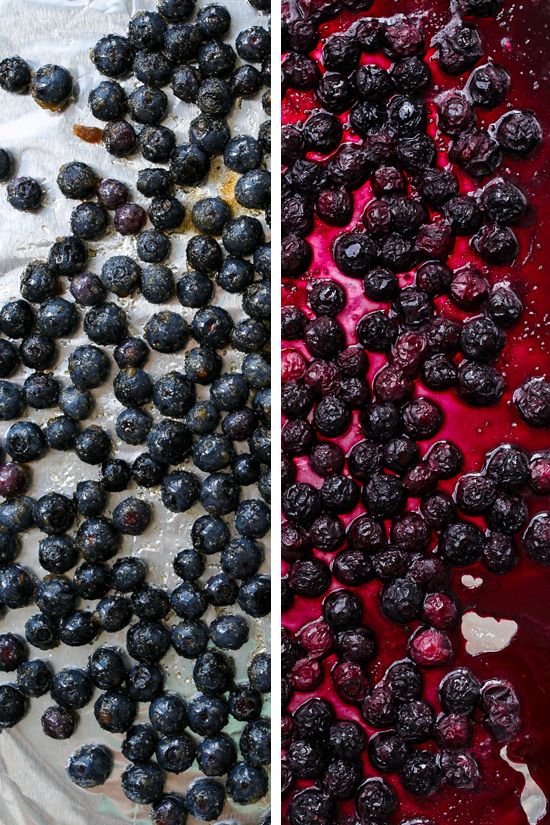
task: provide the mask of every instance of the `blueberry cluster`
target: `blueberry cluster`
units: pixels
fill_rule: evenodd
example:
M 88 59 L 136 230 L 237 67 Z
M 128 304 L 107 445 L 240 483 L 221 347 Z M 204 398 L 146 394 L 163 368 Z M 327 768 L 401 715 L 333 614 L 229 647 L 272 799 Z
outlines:
M 289 279 L 303 278 L 312 263 L 312 249 L 307 237 L 312 231 L 315 217 L 328 225 L 347 227 L 332 243 L 332 259 L 342 276 L 361 280 L 367 300 L 390 308 L 371 311 L 357 323 L 356 340 L 370 351 L 388 353 L 392 388 L 384 387 L 387 393 L 406 394 L 408 380 L 420 372 L 426 386 L 437 391 L 455 387 L 462 398 L 477 407 L 497 404 L 505 389 L 505 380 L 495 364 L 506 341 L 504 330 L 516 323 L 523 307 L 518 296 L 505 280 L 490 287 L 485 271 L 473 263 L 452 271 L 446 262 L 459 238 L 466 237 L 485 265 L 504 265 L 514 260 L 520 250 L 513 227 L 523 221 L 528 202 L 516 184 L 496 177 L 475 191 L 461 191 L 460 178 L 485 179 L 498 169 L 504 155 L 522 158 L 536 149 L 542 138 L 537 118 L 529 111 L 509 111 L 487 130 L 477 127 L 477 109 L 491 109 L 503 102 L 510 83 L 506 71 L 493 62 L 475 67 L 462 87 L 446 91 L 435 98 L 439 136 L 459 173 L 435 164 L 439 154 L 429 129 L 427 95 L 431 88 L 431 72 L 424 56 L 425 40 L 422 26 L 416 18 L 397 17 L 388 22 L 369 17 L 326 39 L 321 50 L 324 74 L 311 54 L 319 39 L 316 20 L 292 20 L 283 26 L 283 40 L 288 51 L 283 61 L 283 82 L 287 90 L 313 90 L 319 107 L 300 125 L 286 124 L 282 131 L 282 157 L 285 168 L 282 180 L 282 272 Z M 347 295 L 336 287 L 319 301 L 320 284 L 310 298 L 317 303 L 311 307 L 322 319 L 309 320 L 290 310 L 291 338 L 306 337 L 314 356 L 331 357 L 342 341 L 335 316 L 345 308 Z M 433 38 L 440 68 L 449 75 L 462 74 L 482 59 L 481 41 L 474 25 L 455 20 Z M 440 307 L 444 295 L 459 311 L 484 313 L 460 324 Z M 356 195 L 368 181 L 373 194 L 357 222 L 352 221 L 356 206 Z M 539 421 L 550 417 L 549 393 L 538 387 Z M 383 50 L 393 62 L 389 70 L 361 57 Z M 399 274 L 415 270 L 413 285 L 400 289 Z M 346 132 L 360 140 L 342 140 Z
M 78 712 L 92 703 L 98 728 L 123 737 L 122 753 L 129 763 L 121 778 L 124 793 L 131 802 L 152 805 L 152 820 L 159 825 L 184 825 L 188 814 L 204 821 L 217 820 L 228 798 L 238 805 L 250 805 L 267 796 L 271 725 L 261 711 L 270 686 L 270 656 L 258 651 L 248 663 L 248 681 L 238 681 L 236 663 L 253 634 L 251 625 L 270 612 L 270 578 L 263 571 L 263 540 L 270 526 L 270 365 L 269 361 L 270 253 L 259 211 L 269 220 L 269 121 L 262 125 L 258 139 L 245 134 L 233 136 L 226 118 L 240 99 L 256 97 L 269 83 L 269 31 L 257 25 L 238 33 L 234 47 L 225 41 L 232 19 L 223 5 L 194 8 L 192 0 L 159 0 L 157 12 L 139 12 L 129 23 L 127 37 L 109 34 L 91 50 L 92 63 L 106 77 L 88 96 L 92 115 L 105 121 L 104 148 L 119 158 L 138 150 L 151 166 L 138 172 L 136 191 L 150 202 L 147 210 L 132 200 L 131 188 L 75 160 L 60 168 L 56 183 L 64 198 L 78 201 L 70 217 L 71 233 L 54 241 L 44 260 L 31 261 L 20 276 L 20 296 L 0 307 L 0 420 L 6 422 L 5 459 L 0 468 L 0 603 L 3 611 L 37 605 L 21 635 L 0 633 L 0 670 L 17 678 L 0 686 L 0 728 L 11 728 L 24 717 L 30 700 L 49 695 L 54 703 L 42 713 L 42 731 L 52 739 L 69 739 L 78 727 Z M 169 512 L 180 515 L 199 505 L 204 512 L 192 524 L 190 547 L 174 551 L 172 567 L 179 584 L 167 589 L 148 579 L 148 567 L 139 556 L 120 554 L 126 537 L 140 537 L 154 521 L 152 494 Z M 215 159 L 222 152 L 226 169 L 235 174 L 234 204 L 218 196 L 196 198 L 189 214 L 193 230 L 186 247 L 187 269 L 178 279 L 169 263 L 172 232 L 180 231 L 188 210 L 176 193 L 201 188 Z M 73 493 L 44 490 L 31 497 L 32 467 L 54 451 L 73 452 L 78 469 L 97 470 L 97 478 L 79 481 Z M 108 748 L 98 743 L 81 746 L 68 760 L 67 773 L 83 789 L 102 785 L 110 776 L 114 762 Z M 124 647 L 95 643 L 86 666 L 57 670 L 28 651 L 90 645 L 111 632 L 123 634 Z M 175 97 L 202 110 L 190 126 L 188 143 L 177 145 L 174 133 L 160 123 L 168 113 L 168 95 L 160 88 L 170 83 Z M 167 655 L 180 657 L 191 673 L 197 694 L 189 701 L 166 688 L 163 661 Z M 133 238 L 135 253 L 109 256 L 96 273 L 91 266 L 98 248 L 88 246 L 113 230 Z M 0 62 L 0 87 L 22 92 L 23 61 L 15 58 Z M 40 530 L 36 553 L 41 575 L 18 563 L 26 531 Z M 204 774 L 184 794 L 164 793 L 166 778 L 193 768 Z M 120 406 L 111 431 L 92 420 L 100 401 L 113 395 Z M 132 298 L 151 313 L 138 334 L 133 334 Z M 215 302 L 220 291 L 236 297 L 241 305 L 234 316 Z M 133 73 L 143 85 L 128 95 L 118 80 Z M 0 152 L 0 178 L 9 178 L 13 165 L 10 155 Z M 148 705 L 149 723 L 136 723 L 144 702 Z M 131 461 L 117 455 L 120 444 L 131 447 Z M 61 375 L 66 351 L 68 383 Z M 225 730 L 238 726 L 237 741 Z M 162 369 L 168 358 L 179 369 Z M 69 346 L 78 332 L 84 341 Z M 255 0 L 253 8 L 269 10 Z
M 522 301 L 503 276 L 491 286 L 487 267 L 512 263 L 520 248 L 513 228 L 526 218 L 527 200 L 519 187 L 500 177 L 491 178 L 505 156 L 523 157 L 535 151 L 541 140 L 540 125 L 531 111 L 510 111 L 486 130 L 477 126 L 480 111 L 496 108 L 507 94 L 511 78 L 497 63 L 482 65 L 483 43 L 471 17 L 494 15 L 503 3 L 462 0 L 451 23 L 436 34 L 431 44 L 440 72 L 461 77 L 463 86 L 435 95 L 421 18 L 398 15 L 388 20 L 367 16 L 326 36 L 323 23 L 351 4 L 325 3 L 283 22 L 283 85 L 293 110 L 301 94 L 310 103 L 305 118 L 282 126 L 282 269 L 290 302 L 282 311 L 283 364 L 282 403 L 283 608 L 292 627 L 303 612 L 309 623 L 296 632 L 282 629 L 284 787 L 290 795 L 288 814 L 290 825 L 329 825 L 353 802 L 357 821 L 392 823 L 399 807 L 395 784 L 365 771 L 364 752 L 374 771 L 393 775 L 407 792 L 421 797 L 434 793 L 442 785 L 465 789 L 478 787 L 482 770 L 471 747 L 480 721 L 498 742 L 510 742 L 520 730 L 520 706 L 513 686 L 502 680 L 479 681 L 467 668 L 456 668 L 442 678 L 434 701 L 428 669 L 450 670 L 456 657 L 452 642 L 462 611 L 450 588 L 453 571 L 482 561 L 491 573 L 507 573 L 518 561 L 517 535 L 529 559 L 547 567 L 550 557 L 550 517 L 542 512 L 528 524 L 527 497 L 547 494 L 550 470 L 547 451 L 532 455 L 515 445 L 503 444 L 488 455 L 482 472 L 460 476 L 465 458 L 456 444 L 437 436 L 446 419 L 435 394 L 453 389 L 469 406 L 494 406 L 503 396 L 506 380 L 497 365 L 508 331 L 522 315 Z M 515 403 L 526 423 L 544 427 L 550 415 L 548 383 L 537 377 L 516 390 Z M 406 658 L 395 661 L 380 680 L 381 638 L 399 640 L 391 626 L 406 630 Z M 452 270 L 448 260 L 465 238 L 481 261 Z M 336 273 L 334 278 L 316 279 L 318 266 Z M 300 702 L 300 694 L 314 694 L 321 688 L 323 697 Z M 435 141 L 432 110 L 439 130 Z M 431 819 L 407 821 L 431 825 Z

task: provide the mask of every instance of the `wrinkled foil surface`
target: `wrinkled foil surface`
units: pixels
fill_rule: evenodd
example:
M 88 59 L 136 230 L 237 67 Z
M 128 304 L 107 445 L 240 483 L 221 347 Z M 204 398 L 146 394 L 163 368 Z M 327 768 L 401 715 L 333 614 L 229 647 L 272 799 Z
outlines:
M 2 303 L 19 297 L 19 279 L 25 265 L 33 259 L 44 259 L 53 240 L 70 232 L 70 213 L 76 202 L 64 199 L 57 187 L 56 178 L 60 165 L 76 159 L 90 164 L 101 176 L 118 178 L 129 184 L 132 201 L 147 205 L 134 187 L 138 170 L 151 165 L 138 154 L 128 159 L 113 159 L 100 144 L 85 143 L 73 134 L 73 125 L 101 127 L 87 108 L 88 93 L 103 79 L 89 59 L 89 49 L 105 33 L 125 33 L 129 19 L 136 11 L 156 6 L 149 0 L 0 0 L 0 59 L 17 53 L 26 59 L 34 70 L 47 63 L 58 63 L 70 69 L 78 85 L 78 99 L 59 114 L 42 109 L 27 95 L 10 95 L 0 90 L 0 146 L 9 150 L 16 160 L 15 174 L 35 177 L 45 189 L 45 205 L 36 213 L 19 213 L 6 202 L 6 184 L 0 184 L 0 299 Z M 31 701 L 28 715 L 14 728 L 0 733 L 0 825 L 143 825 L 150 822 L 148 806 L 132 805 L 121 792 L 120 776 L 127 763 L 120 753 L 121 736 L 100 729 L 93 716 L 93 703 L 99 694 L 97 689 L 91 703 L 79 713 L 79 725 L 69 741 L 50 740 L 41 730 L 40 716 L 53 701 L 49 695 Z M 139 537 L 124 536 L 119 555 L 139 555 L 149 564 L 148 582 L 171 588 L 178 582 L 170 562 L 177 551 L 189 546 L 192 522 L 204 512 L 198 504 L 185 514 L 171 514 L 161 503 L 158 489 L 144 490 L 132 483 L 127 491 L 110 494 L 107 515 L 127 495 L 136 495 L 150 502 L 154 512 L 149 528 Z M 218 193 L 232 205 L 235 216 L 243 211 L 232 197 L 236 177 L 216 157 L 208 181 L 177 193 L 188 211 L 182 230 L 172 236 L 172 253 L 167 262 L 178 278 L 186 269 L 185 246 L 193 231 L 189 215 L 195 200 Z M 71 495 L 78 481 L 99 478 L 99 468 L 82 463 L 74 453 L 49 450 L 41 460 L 30 465 L 33 480 L 27 494 L 37 498 L 53 489 Z M 106 785 L 88 792 L 72 784 L 65 773 L 66 758 L 83 743 L 102 742 L 112 750 L 115 762 L 114 772 Z M 85 424 L 97 423 L 105 427 L 114 439 L 115 454 L 131 462 L 144 449 L 119 442 L 113 424 L 122 407 L 113 396 L 111 382 L 117 370 L 113 360 L 109 381 L 93 392 L 97 407 Z M 125 630 L 118 634 L 101 634 L 92 646 L 41 651 L 30 647 L 30 657 L 49 660 L 56 671 L 66 666 L 84 666 L 93 648 L 101 645 L 124 646 Z M 139 297 L 111 298 L 122 305 L 129 315 L 129 334 L 140 334 L 151 314 L 169 308 L 181 312 L 189 323 L 195 313 L 176 302 L 152 306 Z M 269 618 L 257 620 L 247 616 L 251 634 L 248 643 L 234 654 L 237 681 L 246 680 L 247 665 L 254 654 L 269 648 Z M 189 700 L 196 692 L 192 679 L 193 661 L 183 659 L 170 651 L 163 660 L 167 689 L 177 691 Z M 87 268 L 98 273 L 105 259 L 114 254 L 135 255 L 134 240 L 110 232 L 102 241 L 89 243 L 90 259 Z M 233 134 L 244 133 L 257 136 L 259 124 L 266 119 L 259 99 L 239 102 L 229 119 Z M 197 108 L 177 100 L 168 86 L 169 114 L 163 124 L 174 130 L 178 143 L 186 142 L 189 121 L 199 113 Z M 231 39 L 242 29 L 254 25 L 267 26 L 267 16 L 255 11 L 245 0 L 223 0 L 232 14 Z M 265 799 L 256 805 L 243 807 L 228 801 L 219 821 L 255 825 L 268 806 Z M 17 561 L 39 576 L 46 574 L 38 564 L 38 541 L 44 536 L 35 528 L 22 535 L 22 551 Z M 88 341 L 80 326 L 70 340 L 58 340 L 59 356 L 54 371 L 64 386 L 70 384 L 66 358 L 76 346 Z M 183 368 L 183 352 L 160 356 L 153 351 L 146 368 L 154 379 L 171 370 Z M 1 632 L 23 633 L 25 620 L 38 609 L 34 606 L 7 612 L 1 622 Z M 240 296 L 217 291 L 212 302 L 226 308 L 236 321 L 241 315 Z M 201 773 L 194 767 L 181 775 L 168 775 L 167 790 L 183 791 Z M 55 408 L 41 411 L 28 409 L 27 418 L 41 424 L 61 412 Z M 238 370 L 241 361 L 237 352 L 224 354 L 224 371 Z M 238 612 L 238 605 L 230 608 L 210 608 L 203 618 L 207 623 L 221 612 Z M 209 556 L 203 581 L 218 570 L 218 556 Z M 237 739 L 244 725 L 232 719 L 225 731 Z M 21 383 L 32 370 L 24 368 L 9 379 Z M 140 83 L 132 77 L 122 82 L 128 92 Z M 244 498 L 257 498 L 258 492 L 251 486 L 243 491 Z M 147 705 L 141 705 L 138 722 L 147 721 Z M 0 683 L 13 682 L 16 674 L 0 674 Z M 262 540 L 267 555 L 262 570 L 268 572 L 268 537 Z M 4 437 L 11 422 L 0 422 L 0 438 Z M 189 459 L 182 466 L 202 476 Z M 264 697 L 263 716 L 269 716 L 268 697 Z M 207 388 L 198 388 L 197 397 L 207 397 Z M 156 421 L 159 414 L 151 407 L 149 411 Z M 189 825 L 199 824 L 190 816 Z

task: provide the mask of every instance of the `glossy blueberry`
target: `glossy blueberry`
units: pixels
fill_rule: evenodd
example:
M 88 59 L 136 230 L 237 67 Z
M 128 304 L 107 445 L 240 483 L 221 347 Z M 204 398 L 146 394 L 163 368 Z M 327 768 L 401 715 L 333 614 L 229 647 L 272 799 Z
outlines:
M 130 627 L 127 633 L 126 640 L 127 649 L 129 654 L 138 661 L 148 664 L 156 663 L 162 659 L 170 645 L 170 637 L 167 628 L 159 622 L 142 620 Z
M 0 63 L 0 88 L 12 93 L 23 93 L 28 90 L 31 80 L 31 69 L 24 59 L 18 56 L 5 57 Z
M 123 772 L 121 780 L 122 788 L 125 795 L 129 800 L 138 804 L 151 804 L 157 800 L 162 794 L 164 787 L 164 774 L 157 764 L 151 762 L 137 765 L 132 765 Z
M 218 697 L 213 697 L 201 694 L 198 694 L 190 701 L 188 710 L 189 726 L 194 732 L 204 736 L 212 736 L 221 732 L 227 723 L 228 719 L 228 708 L 225 699 Z
M 153 664 L 140 663 L 131 667 L 128 673 L 127 686 L 130 696 L 139 701 L 146 702 L 150 702 L 153 698 L 161 693 L 164 679 L 163 672 L 159 667 Z

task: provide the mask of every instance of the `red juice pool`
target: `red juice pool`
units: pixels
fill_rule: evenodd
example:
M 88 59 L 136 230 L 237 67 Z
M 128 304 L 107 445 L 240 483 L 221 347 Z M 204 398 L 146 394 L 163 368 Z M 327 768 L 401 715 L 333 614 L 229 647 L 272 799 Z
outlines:
M 548 359 L 550 291 L 547 285 L 550 215 L 550 158 L 545 143 L 530 157 L 521 161 L 506 158 L 496 174 L 518 184 L 530 202 L 528 217 L 517 231 L 521 251 L 513 265 L 490 268 L 486 274 L 491 284 L 506 280 L 521 297 L 525 308 L 519 322 L 509 330 L 507 344 L 498 362 L 508 385 L 502 400 L 493 408 L 473 408 L 460 401 L 452 390 L 433 394 L 422 385 L 415 393 L 434 398 L 444 413 L 444 423 L 435 440 L 447 438 L 459 445 L 465 457 L 463 473 L 481 469 L 486 453 L 502 443 L 515 443 L 530 451 L 549 447 L 547 431 L 530 428 L 519 417 L 511 401 L 513 390 L 528 378 L 550 372 Z M 489 573 L 480 563 L 454 572 L 452 588 L 464 612 L 517 621 L 518 631 L 508 646 L 500 651 L 471 657 L 459 629 L 451 633 L 455 654 L 453 666 L 468 666 L 480 679 L 501 678 L 510 681 L 519 695 L 522 712 L 522 731 L 506 749 L 511 762 L 526 766 L 546 797 L 550 798 L 550 573 L 522 556 L 515 570 L 504 576 Z M 506 68 L 512 80 L 505 103 L 492 111 L 476 110 L 479 125 L 486 126 L 510 109 L 529 108 L 537 114 L 546 137 L 550 131 L 549 81 L 550 3 L 539 0 L 526 0 L 522 3 L 506 3 L 497 19 L 475 19 L 485 47 L 482 62 L 492 59 Z M 440 825 L 525 825 L 529 820 L 520 800 L 526 779 L 499 756 L 501 747 L 477 724 L 473 749 L 482 769 L 482 783 L 477 791 L 455 790 L 443 785 L 433 796 L 421 798 L 408 794 L 393 775 L 389 779 L 400 799 L 398 822 L 412 816 L 427 816 Z M 344 230 L 317 222 L 309 239 L 315 255 L 306 279 L 283 283 L 282 305 L 300 306 L 312 318 L 306 303 L 307 283 L 320 277 L 336 280 L 346 289 L 348 304 L 338 318 L 345 330 L 348 344 L 355 343 L 355 324 L 368 311 L 385 306 L 367 301 L 360 281 L 343 276 L 334 265 L 330 251 L 332 240 Z M 432 35 L 451 19 L 448 0 L 377 0 L 367 12 L 345 12 L 320 26 L 321 42 L 332 33 L 346 30 L 352 22 L 367 16 L 389 17 L 397 13 L 420 13 L 425 20 L 428 45 Z M 369 673 L 374 684 L 391 662 L 405 655 L 408 632 L 385 619 L 377 601 L 381 583 L 374 581 L 360 588 L 367 622 L 385 642 Z M 291 90 L 283 98 L 282 123 L 301 123 L 316 106 L 314 93 Z M 341 718 L 355 719 L 371 734 L 357 707 L 338 701 L 329 676 L 337 657 L 323 659 L 324 679 L 313 695 L 329 697 Z M 320 616 L 321 599 L 296 598 L 292 607 L 283 617 L 284 626 L 293 632 Z M 439 72 L 431 49 L 426 54 L 434 81 L 427 94 L 428 101 L 445 89 L 462 88 L 465 77 L 452 78 Z M 458 239 L 448 263 L 453 270 L 479 258 L 470 250 L 467 239 Z M 423 670 L 426 684 L 425 697 L 437 708 L 436 692 L 445 669 Z M 283 342 L 283 373 L 296 365 L 292 349 L 310 357 L 301 341 Z M 355 193 L 355 211 L 350 227 L 355 225 L 372 194 L 368 184 Z M 297 458 L 298 480 L 320 485 L 304 458 Z M 356 414 L 353 424 L 340 443 L 346 449 L 362 438 Z M 530 514 L 548 508 L 549 501 L 533 496 L 528 502 Z M 447 139 L 436 133 L 434 123 L 430 126 L 444 165 Z M 450 317 L 465 317 L 444 297 L 436 301 Z M 371 354 L 369 380 L 386 361 L 385 356 Z M 463 192 L 476 188 L 475 183 L 455 169 Z M 482 585 L 472 589 L 461 582 L 464 574 L 482 579 Z M 295 692 L 289 706 L 291 712 L 311 695 Z M 353 815 L 353 802 L 340 803 L 339 816 Z M 547 812 L 536 820 L 543 825 L 550 823 L 550 800 Z M 377 775 L 364 756 L 365 776 Z M 412 283 L 412 274 L 399 276 L 402 287 Z M 298 780 L 289 795 L 312 782 Z M 378 56 L 362 56 L 362 62 L 380 61 Z M 342 518 L 347 525 L 362 509 Z M 283 9 L 289 18 L 296 13 L 295 7 Z M 445 488 L 452 493 L 456 478 Z M 324 554 L 328 562 L 335 554 Z M 342 587 L 333 580 L 332 589 Z

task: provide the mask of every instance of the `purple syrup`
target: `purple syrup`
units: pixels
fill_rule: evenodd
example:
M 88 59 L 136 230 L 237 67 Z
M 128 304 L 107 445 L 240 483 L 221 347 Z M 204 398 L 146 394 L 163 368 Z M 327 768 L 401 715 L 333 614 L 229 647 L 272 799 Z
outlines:
M 544 328 L 550 309 L 550 293 L 546 281 L 545 227 L 550 225 L 550 197 L 548 191 L 549 151 L 540 148 L 527 160 L 506 159 L 499 171 L 506 179 L 517 183 L 529 199 L 529 215 L 517 232 L 521 252 L 512 266 L 491 266 L 489 283 L 508 282 L 522 298 L 524 308 L 520 321 L 512 328 L 498 365 L 506 378 L 506 392 L 497 406 L 483 409 L 470 407 L 459 400 L 453 390 L 433 394 L 422 386 L 422 395 L 435 398 L 446 418 L 434 441 L 445 438 L 458 444 L 464 455 L 463 473 L 481 470 L 486 453 L 503 443 L 515 443 L 532 452 L 547 446 L 543 431 L 530 428 L 520 419 L 511 401 L 514 389 L 530 377 L 543 375 L 548 366 L 547 341 Z M 496 678 L 507 680 L 516 688 L 521 704 L 522 728 L 507 750 L 510 760 L 526 765 L 543 792 L 550 800 L 550 719 L 546 687 L 550 682 L 550 659 L 547 652 L 550 627 L 549 573 L 521 554 L 520 563 L 505 577 L 490 573 L 479 563 L 454 573 L 450 590 L 458 599 L 463 613 L 472 610 L 483 616 L 516 620 L 519 631 L 505 650 L 473 657 L 466 652 L 464 640 L 458 628 L 448 630 L 455 654 L 452 667 L 469 667 L 480 680 Z M 524 7 L 506 4 L 498 19 L 475 19 L 484 44 L 484 62 L 491 59 L 505 67 L 512 80 L 506 101 L 491 112 L 477 109 L 480 126 L 495 122 L 507 111 L 520 107 L 536 111 L 546 135 L 550 129 L 550 118 L 545 92 L 548 81 L 547 48 L 549 18 L 540 3 Z M 525 779 L 499 756 L 500 746 L 481 725 L 476 725 L 472 751 L 482 767 L 482 781 L 478 791 L 454 790 L 445 784 L 432 797 L 417 797 L 407 793 L 393 775 L 390 780 L 400 797 L 399 822 L 409 817 L 430 817 L 439 825 L 525 825 L 528 821 L 520 802 Z M 309 239 L 315 255 L 307 280 L 329 277 L 341 284 L 347 292 L 347 308 L 340 319 L 349 344 L 355 343 L 355 324 L 367 312 L 381 307 L 366 300 L 360 281 L 344 277 L 336 270 L 330 251 L 332 241 L 344 230 L 317 222 Z M 408 632 L 389 624 L 379 605 L 380 582 L 373 581 L 359 588 L 368 624 L 385 643 L 369 670 L 374 684 L 392 662 L 405 655 Z M 405 0 L 397 6 L 387 0 L 377 0 L 367 14 L 382 17 L 402 13 L 426 13 L 427 40 L 449 20 L 448 0 Z M 289 706 L 291 712 L 311 695 L 329 697 L 341 718 L 355 719 L 372 736 L 356 706 L 338 701 L 329 675 L 337 660 L 334 654 L 322 660 L 323 680 L 311 693 L 294 693 Z M 314 93 L 289 90 L 283 100 L 283 123 L 300 123 L 317 105 Z M 297 599 L 282 621 L 294 633 L 320 617 L 322 599 Z M 305 279 L 283 285 L 283 305 L 299 306 L 312 318 L 306 303 L 307 283 Z M 427 57 L 433 77 L 430 95 L 462 85 L 462 79 L 441 74 L 430 50 Z M 321 40 L 366 16 L 364 12 L 346 12 L 320 26 Z M 470 262 L 481 263 L 464 238 L 458 238 L 448 263 L 452 270 Z M 424 697 L 437 707 L 437 686 L 448 667 L 424 671 Z M 300 341 L 285 342 L 283 376 L 291 361 L 295 376 L 301 370 L 300 359 L 288 350 L 301 352 L 310 359 Z M 369 184 L 355 192 L 355 209 L 349 226 L 355 226 L 372 194 Z M 362 437 L 355 412 L 353 425 L 339 442 L 345 452 Z M 300 481 L 318 483 L 305 458 L 294 459 Z M 447 316 L 461 320 L 466 316 L 444 297 L 435 303 L 445 306 Z M 371 354 L 369 383 L 386 361 L 383 355 Z M 527 497 L 530 515 L 548 507 L 548 499 Z M 463 574 L 483 578 L 483 586 L 472 590 L 461 584 Z M 463 192 L 476 189 L 474 182 L 455 168 Z M 375 61 L 387 68 L 391 62 L 378 54 L 362 57 L 362 63 Z M 429 128 L 441 152 L 446 143 L 437 133 L 434 116 Z M 339 803 L 339 814 L 353 816 L 353 801 Z M 365 754 L 363 760 L 365 777 L 377 775 Z M 359 507 L 342 518 L 346 525 L 363 510 Z M 412 283 L 412 273 L 400 276 L 401 287 Z M 456 479 L 440 484 L 440 488 L 452 492 Z M 295 790 L 313 784 L 309 781 L 297 780 Z M 538 824 L 550 824 L 550 808 Z M 320 47 L 311 54 L 320 57 Z M 342 587 L 333 580 L 332 589 Z M 424 453 L 430 442 L 421 445 Z

